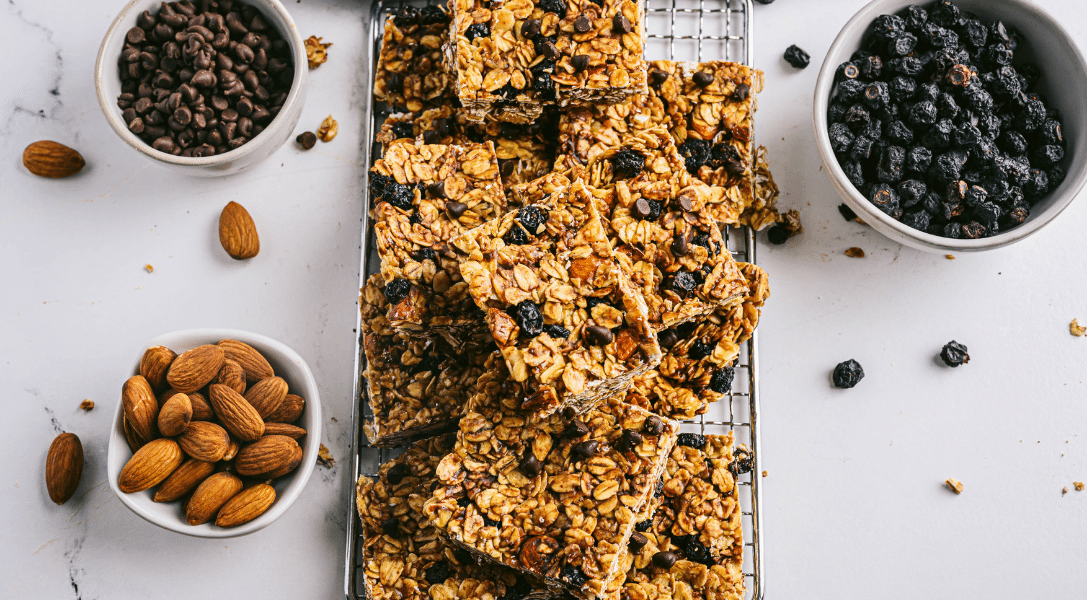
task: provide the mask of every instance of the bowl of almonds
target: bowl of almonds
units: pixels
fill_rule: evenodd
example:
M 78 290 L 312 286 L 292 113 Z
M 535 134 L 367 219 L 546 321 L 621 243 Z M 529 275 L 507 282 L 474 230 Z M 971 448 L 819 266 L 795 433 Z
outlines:
M 110 485 L 123 503 L 140 517 L 163 528 L 196 537 L 221 538 L 250 534 L 268 526 L 286 511 L 300 494 L 315 467 L 320 443 L 321 412 L 317 385 L 305 361 L 289 347 L 265 336 L 236 330 L 202 329 L 168 333 L 152 340 L 141 352 L 129 378 L 123 382 L 109 441 L 107 468 Z

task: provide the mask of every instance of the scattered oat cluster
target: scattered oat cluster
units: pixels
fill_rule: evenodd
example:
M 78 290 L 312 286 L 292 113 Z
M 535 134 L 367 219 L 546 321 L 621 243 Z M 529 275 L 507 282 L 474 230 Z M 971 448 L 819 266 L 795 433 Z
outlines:
M 763 74 L 738 63 L 645 62 L 642 4 L 628 0 L 508 0 L 503 3 L 457 0 L 444 7 L 406 8 L 386 21 L 373 94 L 390 112 L 376 137 L 383 154 L 370 168 L 369 206 L 381 268 L 360 291 L 368 409 L 364 430 L 372 445 L 413 447 L 382 467 L 378 480 L 360 480 L 358 502 L 365 532 L 366 587 L 370 598 L 539 597 L 566 594 L 581 598 L 743 597 L 742 542 L 736 478 L 752 471 L 752 456 L 730 437 L 679 434 L 677 420 L 697 417 L 730 393 L 741 344 L 751 336 L 769 292 L 766 273 L 753 264 L 737 263 L 726 246 L 723 226 L 747 225 L 759 229 L 784 220 L 774 207 L 777 193 L 761 150 L 752 144 L 752 121 Z

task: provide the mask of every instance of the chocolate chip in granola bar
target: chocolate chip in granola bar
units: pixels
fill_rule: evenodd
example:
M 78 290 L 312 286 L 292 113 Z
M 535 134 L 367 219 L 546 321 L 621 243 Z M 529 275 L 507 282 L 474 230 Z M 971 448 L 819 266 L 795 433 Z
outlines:
M 520 462 L 520 468 L 525 477 L 533 478 L 537 477 L 541 472 L 542 468 L 540 463 L 530 449 L 528 456 Z
M 690 250 L 688 242 L 685 235 L 678 235 L 673 241 L 670 246 L 670 250 L 675 257 L 681 257 L 687 255 Z M 661 343 L 663 346 L 663 341 Z
M 401 301 L 408 295 L 412 284 L 405 279 L 401 278 L 397 278 L 385 285 L 383 291 L 386 301 L 390 304 L 397 304 Z
M 634 30 L 629 19 L 621 13 L 617 13 L 613 18 L 613 31 L 620 34 L 629 34 Z
M 533 18 L 525 21 L 522 25 L 521 30 L 521 34 L 524 38 L 531 39 L 540 34 L 542 22 L 538 19 Z
M 574 56 L 571 60 L 571 64 L 575 70 L 575 71 L 580 72 L 585 70 L 589 66 L 590 58 L 588 55 L 580 54 Z
M 499 167 L 499 172 L 503 178 L 509 177 L 515 173 L 518 162 L 518 159 L 498 159 Z
M 543 332 L 548 334 L 551 337 L 555 339 L 567 339 L 571 333 L 566 328 L 556 324 L 545 324 L 543 328 Z
M 480 37 L 486 38 L 490 36 L 490 28 L 488 23 L 475 23 L 468 27 L 465 32 L 465 37 L 470 41 Z
M 677 445 L 690 447 L 700 449 L 704 447 L 706 442 L 705 436 L 699 434 L 689 433 L 680 433 L 677 438 Z
M 447 580 L 451 575 L 451 574 L 448 564 L 444 561 L 439 561 L 425 570 L 425 580 L 432 585 L 440 584 Z
M 967 347 L 953 340 L 942 347 L 940 355 L 941 358 L 946 365 L 953 368 L 969 362 L 969 355 L 967 352 Z
M 653 564 L 658 567 L 664 569 L 669 569 L 676 563 L 677 559 L 676 554 L 670 551 L 661 551 L 654 554 L 652 558 Z
M 546 59 L 557 60 L 561 55 L 553 41 L 546 38 L 539 42 L 539 51 Z
M 426 188 L 429 195 L 435 198 L 447 198 L 446 186 L 444 180 L 428 184 Z M 446 203 L 446 209 L 454 219 L 459 218 L 467 210 L 467 205 L 462 203 L 450 201 Z M 459 207 L 453 205 L 460 205 Z
M 560 577 L 566 582 L 574 587 L 579 588 L 585 584 L 588 580 L 587 576 L 583 573 L 581 569 L 572 565 L 567 564 L 562 567 Z
M 632 451 L 639 445 L 641 444 L 644 438 L 639 432 L 629 429 L 624 429 L 620 441 L 620 447 L 625 450 Z
M 835 387 L 845 389 L 854 388 L 864 376 L 864 370 L 854 358 L 840 363 L 834 369 L 832 378 Z
M 543 316 L 539 309 L 539 307 L 530 300 L 523 300 L 514 307 L 514 317 L 522 333 L 530 337 L 534 337 L 540 334 L 543 330 Z
M 652 415 L 645 420 L 643 428 L 646 434 L 655 436 L 661 434 L 664 430 L 664 424 L 660 417 Z
M 732 95 L 732 100 L 735 102 L 742 102 L 747 100 L 750 94 L 750 85 L 743 83 L 738 83 L 735 88 Z
M 397 94 L 403 91 L 403 82 L 399 73 L 390 73 L 387 77 L 385 83 L 386 90 L 391 93 Z
M 400 484 L 409 473 L 409 469 L 407 465 L 403 463 L 396 463 L 387 470 L 386 475 L 386 481 L 391 485 L 395 486 Z
M 714 82 L 714 76 L 712 73 L 705 71 L 700 71 L 695 73 L 692 77 L 693 82 L 700 87 L 706 87 Z
M 643 169 L 645 164 L 645 157 L 639 153 L 629 148 L 622 148 L 612 156 L 611 161 L 614 177 L 618 179 L 626 179 L 634 177 L 640 173 Z
M 305 150 L 312 149 L 315 145 L 317 140 L 316 135 L 312 132 L 307 131 L 297 136 L 296 141 L 301 148 Z
M 587 340 L 592 344 L 600 346 L 605 346 L 613 342 L 614 337 L 611 331 L 605 327 L 597 325 L 590 325 L 585 328 L 586 336 Z
M 537 4 L 538 7 L 546 13 L 547 12 L 555 13 L 561 17 L 566 14 L 566 4 L 561 0 L 540 0 Z
M 639 532 L 633 532 L 630 537 L 629 542 L 629 546 L 633 552 L 639 552 L 648 542 L 648 537 Z
M 668 78 L 668 73 L 662 69 L 654 66 L 649 68 L 648 77 L 649 84 L 658 89 Z
M 398 536 L 399 526 L 399 521 L 395 517 L 391 517 L 380 522 L 380 527 L 387 536 L 394 537 Z
M 711 377 L 709 388 L 713 392 L 722 394 L 727 392 L 731 388 L 734 378 L 734 368 L 730 366 L 727 366 L 716 369 Z
M 574 453 L 585 458 L 589 458 L 595 455 L 599 449 L 599 442 L 595 440 L 585 440 L 587 441 L 580 442 L 574 445 L 572 449 Z
M 475 561 L 473 559 L 471 553 L 466 550 L 459 548 L 455 548 L 453 551 L 453 557 L 459 565 L 463 565 L 474 564 Z
M 667 349 L 672 347 L 678 342 L 678 337 L 674 329 L 667 329 L 662 331 L 658 335 L 658 341 L 660 346 Z
M 586 33 L 592 29 L 592 19 L 585 13 L 583 13 L 577 17 L 574 24 L 574 28 L 577 33 Z
M 709 162 L 712 168 L 725 168 L 726 172 L 731 175 L 739 175 L 745 172 L 745 168 L 739 152 L 732 146 L 724 141 L 713 145 Z
M 589 432 L 589 426 L 580 420 L 575 419 L 565 428 L 561 435 L 561 437 L 565 439 L 579 437 Z
M 631 209 L 631 213 L 639 220 L 655 220 L 659 217 L 661 208 L 659 203 L 642 197 L 635 201 Z

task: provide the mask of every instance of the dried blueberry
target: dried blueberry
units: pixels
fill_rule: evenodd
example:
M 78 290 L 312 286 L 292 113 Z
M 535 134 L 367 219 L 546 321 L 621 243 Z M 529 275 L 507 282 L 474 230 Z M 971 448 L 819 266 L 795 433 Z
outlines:
M 621 148 L 611 159 L 611 161 L 614 177 L 618 179 L 628 179 L 636 176 L 643 170 L 645 163 L 645 157 L 639 153 L 628 148 Z
M 673 540 L 686 556 L 687 560 L 708 566 L 712 566 L 717 563 L 713 559 L 708 549 L 698 538 L 699 534 L 692 534 L 681 536 L 673 536 Z
M 668 289 L 681 297 L 686 298 L 698 285 L 697 281 L 691 273 L 684 271 L 679 271 L 670 276 L 668 280 Z
M 855 221 L 857 217 L 856 213 L 847 205 L 841 202 L 838 207 L 839 212 L 846 221 Z
M 391 537 L 397 537 L 399 530 L 399 522 L 395 517 L 391 517 L 382 521 L 379 524 L 385 534 Z
M 441 584 L 449 578 L 451 574 L 448 565 L 443 560 L 426 569 L 425 574 L 425 578 L 427 582 L 433 585 Z
M 566 339 L 570 336 L 570 331 L 560 325 L 554 324 L 547 324 L 543 326 L 543 332 L 548 334 L 551 337 L 555 339 Z
M 734 368 L 730 366 L 727 366 L 716 369 L 711 377 L 709 388 L 713 392 L 721 394 L 728 392 L 732 385 L 734 378 Z
M 728 143 L 722 142 L 714 145 L 711 150 L 711 155 L 710 164 L 712 168 L 724 168 L 727 173 L 731 175 L 742 175 L 746 170 L 741 157 L 738 151 Z
M 786 50 L 784 54 L 784 58 L 789 64 L 795 68 L 800 69 L 807 67 L 810 61 L 810 55 L 795 45 L 791 45 Z
M 774 245 L 782 245 L 788 240 L 791 235 L 791 232 L 786 224 L 782 222 L 783 223 L 778 223 L 769 228 L 768 233 L 768 241 Z
M 927 230 L 931 221 L 931 215 L 927 212 L 923 210 L 905 213 L 901 219 L 902 223 L 916 230 L 923 231 Z
M 545 12 L 555 13 L 561 17 L 566 14 L 566 4 L 561 0 L 542 0 L 536 5 Z
M 401 210 L 408 211 L 412 210 L 412 205 L 414 198 L 414 189 L 410 186 L 398 183 L 394 181 L 389 183 L 385 186 L 384 193 L 382 196 L 382 200 Z
M 677 438 L 677 445 L 684 446 L 700 449 L 704 447 L 706 442 L 705 438 L 703 435 L 691 433 L 680 433 Z
M 532 239 L 522 226 L 516 223 L 514 223 L 503 238 L 506 243 L 512 245 L 523 245 L 531 243 Z
M 638 532 L 645 532 L 649 530 L 652 526 L 652 518 L 650 518 L 635 524 L 634 529 Z
M 712 353 L 714 346 L 700 339 L 693 342 L 687 353 L 688 358 L 695 360 L 700 360 L 708 356 Z
M 734 453 L 733 460 L 729 465 L 729 470 L 734 477 L 751 472 L 753 465 L 753 457 L 750 451 L 746 447 L 740 446 L 735 448 Z
M 862 366 L 856 361 L 851 359 L 840 363 L 836 366 L 833 372 L 833 382 L 836 387 L 845 389 L 852 388 L 864 377 L 864 372 Z
M 514 307 L 514 317 L 517 322 L 522 334 L 532 337 L 540 334 L 543 330 L 543 317 L 538 306 L 530 300 L 523 300 Z
M 535 235 L 539 232 L 540 227 L 548 220 L 548 211 L 542 208 L 535 206 L 526 206 L 519 208 L 516 219 L 525 229 L 529 233 Z
M 940 355 L 941 358 L 946 365 L 953 368 L 969 362 L 969 357 L 966 346 L 953 340 L 943 346 Z
M 409 474 L 409 467 L 404 463 L 396 463 L 389 468 L 386 472 L 386 481 L 391 485 L 395 486 L 400 484 L 403 480 L 405 476 Z
M 488 23 L 475 23 L 468 27 L 465 32 L 465 37 L 470 41 L 483 36 L 485 38 L 490 36 L 490 28 Z
M 386 301 L 390 304 L 397 304 L 407 296 L 412 285 L 405 279 L 401 278 L 397 278 L 385 285 L 383 291 Z
M 870 202 L 886 214 L 891 214 L 895 211 L 900 208 L 898 195 L 894 188 L 886 183 L 881 183 L 874 186 L 869 194 L 869 198 Z
M 404 28 L 415 24 L 419 13 L 418 8 L 411 6 L 403 6 L 396 14 L 393 19 L 397 27 Z
M 699 168 L 710 160 L 710 143 L 705 140 L 688 137 L 683 143 L 679 144 L 678 149 L 679 153 L 684 159 L 687 171 L 693 175 L 697 175 Z
M 370 173 L 370 197 L 375 200 L 384 195 L 385 189 L 392 180 L 392 178 L 372 170 Z
M 437 5 L 429 5 L 420 9 L 417 18 L 417 22 L 421 25 L 442 24 L 449 23 L 451 19 L 450 15 Z

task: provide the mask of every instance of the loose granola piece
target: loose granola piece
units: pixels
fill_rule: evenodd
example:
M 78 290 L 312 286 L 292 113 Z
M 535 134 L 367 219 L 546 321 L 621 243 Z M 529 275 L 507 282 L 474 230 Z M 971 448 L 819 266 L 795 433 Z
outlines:
M 689 419 L 705 412 L 709 404 L 724 399 L 730 391 L 734 376 L 732 365 L 739 353 L 739 345 L 750 338 L 759 320 L 761 307 L 770 295 L 767 276 L 764 270 L 753 264 L 738 263 L 750 290 L 742 301 L 719 309 L 701 321 L 690 322 L 657 333 L 664 353 L 660 365 L 636 379 L 628 393 L 626 401 L 663 415 L 681 419 Z
M 1074 483 L 1074 487 L 1076 491 L 1084 491 L 1085 487 L 1085 486 L 1084 482 L 1076 481 L 1072 483 Z
M 400 140 L 412 140 L 417 143 L 463 145 L 491 141 L 494 145 L 503 184 L 508 186 L 530 181 L 550 172 L 554 161 L 554 116 L 549 110 L 537 121 L 524 126 L 498 121 L 492 118 L 480 122 L 468 120 L 465 111 L 446 105 L 416 113 L 396 113 L 387 118 L 376 138 L 386 151 L 391 143 Z
M 421 111 L 429 103 L 435 103 L 452 97 L 451 78 L 444 68 L 442 47 L 448 39 L 450 18 L 444 8 L 432 5 L 421 10 L 407 5 L 398 13 L 389 17 L 386 21 L 374 84 L 374 94 L 377 99 L 394 106 L 402 106 L 413 112 Z
M 486 313 L 487 324 L 516 381 L 524 382 L 528 391 L 522 407 L 546 415 L 568 407 L 581 414 L 611 394 L 625 389 L 633 378 L 658 363 L 661 353 L 656 337 L 649 324 L 645 302 L 616 262 L 601 220 L 590 202 L 583 213 L 552 204 L 544 206 L 524 206 L 462 236 L 454 242 L 463 256 L 461 272 L 477 305 Z
M 478 378 L 483 372 L 483 360 L 495 347 L 477 352 L 459 352 L 440 336 L 410 337 L 394 331 L 386 316 L 387 306 L 383 291 L 384 281 L 379 273 L 371 276 L 361 293 L 362 333 L 366 359 L 365 374 L 372 418 L 363 423 L 367 438 L 374 446 L 395 446 L 454 429 L 476 387 Z
M 741 221 L 758 231 L 769 225 L 784 220 L 775 207 L 779 192 L 778 187 L 774 181 L 767 162 L 767 149 L 763 146 L 759 146 L 756 153 L 756 163 L 754 177 L 754 196 L 750 202 L 744 202 L 744 209 Z
M 389 303 L 388 317 L 393 327 L 410 335 L 421 336 L 438 333 L 458 347 L 475 338 L 472 334 L 484 328 L 483 318 L 472 302 L 451 245 L 452 240 L 464 232 L 502 213 L 505 207 L 505 196 L 499 180 L 499 171 L 493 145 L 488 143 L 462 146 L 394 144 L 371 170 L 371 196 L 374 201 L 373 217 L 382 274 L 387 284 L 393 286 L 393 298 L 386 297 Z
M 510 377 L 502 361 L 496 359 L 481 383 L 481 391 L 470 402 L 468 414 L 461 420 L 456 446 L 436 467 L 440 483 L 423 509 L 444 537 L 484 559 L 543 577 L 547 583 L 564 586 L 576 596 L 587 599 L 606 598 L 630 561 L 624 550 L 635 525 L 635 517 L 649 499 L 676 438 L 677 423 L 621 402 L 621 396 L 613 396 L 581 417 L 569 422 L 557 413 L 544 418 L 519 408 L 527 389 Z
M 609 237 L 616 247 L 616 255 L 646 299 L 651 326 L 657 330 L 668 328 L 704 315 L 743 296 L 747 291 L 743 276 L 725 245 L 716 222 L 705 215 L 712 195 L 708 186 L 686 175 L 683 161 L 667 131 L 660 126 L 628 135 L 620 144 L 599 152 L 587 166 L 587 181 L 597 209 L 605 218 Z
M 89 411 L 95 409 L 95 402 L 89 399 L 85 399 L 80 403 L 79 408 L 85 411 Z
M 639 515 L 638 538 L 632 538 L 627 550 L 634 556 L 619 598 L 626 600 L 650 600 L 656 598 L 705 598 L 709 600 L 741 600 L 744 595 L 744 577 L 742 573 L 743 545 L 741 525 L 742 516 L 735 477 L 730 468 L 733 458 L 733 434 L 705 436 L 703 447 L 675 446 L 670 455 L 654 501 Z M 671 554 L 671 566 L 663 567 L 660 559 L 664 553 Z
M 315 69 L 327 61 L 327 48 L 334 44 L 330 43 L 322 43 L 322 37 L 315 36 L 311 36 L 304 41 L 309 69 Z
M 330 115 L 324 119 L 318 129 L 316 135 L 322 142 L 330 142 L 335 138 L 338 132 L 338 122 Z
M 422 509 L 432 486 L 437 483 L 435 471 L 440 459 L 452 446 L 455 437 L 451 434 L 416 443 L 404 454 L 382 465 L 377 480 L 362 476 L 357 483 L 356 499 L 364 536 L 363 559 L 366 597 L 372 600 L 452 600 L 456 598 L 486 599 L 547 597 L 546 589 L 533 589 L 532 582 L 510 569 L 492 566 L 480 567 L 467 553 L 443 542 L 428 522 Z
M 600 0 L 599 4 L 586 0 L 513 0 L 500 4 L 480 0 L 454 0 L 451 39 L 446 49 L 446 62 L 453 75 L 455 95 L 477 121 L 490 114 L 503 121 L 528 123 L 537 118 L 546 104 L 615 103 L 646 91 L 645 64 L 641 57 L 645 37 L 642 4 L 631 0 Z
M 1083 337 L 1087 332 L 1087 327 L 1079 325 L 1078 320 L 1074 318 L 1071 322 L 1069 327 L 1071 335 L 1079 337 Z
M 963 489 L 963 484 L 959 481 L 952 478 L 948 478 L 945 482 L 946 486 L 957 495 L 962 493 Z
M 865 254 L 864 250 L 858 247 L 850 247 L 845 250 L 844 253 L 847 256 L 853 258 L 865 258 L 866 254 Z
M 336 461 L 332 456 L 328 448 L 324 444 L 320 444 L 318 453 L 317 462 L 328 468 L 334 467 Z

